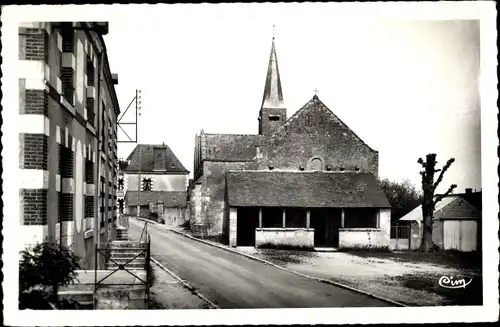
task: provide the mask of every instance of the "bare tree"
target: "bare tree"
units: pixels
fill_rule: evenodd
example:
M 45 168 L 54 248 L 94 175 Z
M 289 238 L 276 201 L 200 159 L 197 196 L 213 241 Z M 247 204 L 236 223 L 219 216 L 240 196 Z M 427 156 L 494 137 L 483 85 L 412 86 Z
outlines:
M 427 252 L 431 250 L 433 245 L 432 238 L 432 227 L 435 207 L 437 203 L 450 194 L 457 186 L 456 184 L 452 184 L 444 194 L 436 195 L 435 197 L 435 190 L 442 181 L 444 174 L 455 160 L 454 158 L 449 159 L 442 169 L 436 169 L 437 162 L 436 159 L 436 154 L 432 153 L 426 155 L 426 159 L 425 161 L 421 158 L 418 159 L 418 163 L 422 165 L 422 171 L 420 171 L 422 178 L 423 199 L 422 203 L 423 223 L 423 232 L 421 246 L 421 250 Z M 439 172 L 440 173 L 437 180 L 434 183 L 434 175 Z

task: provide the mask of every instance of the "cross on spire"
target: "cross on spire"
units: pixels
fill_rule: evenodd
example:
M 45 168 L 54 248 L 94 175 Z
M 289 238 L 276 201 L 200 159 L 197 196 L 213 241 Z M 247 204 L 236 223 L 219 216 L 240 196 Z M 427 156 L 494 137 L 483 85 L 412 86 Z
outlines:
M 318 91 L 319 91 L 316 87 L 314 90 L 314 95 L 317 96 L 318 95 Z
M 275 38 L 275 24 L 273 24 L 273 41 Z

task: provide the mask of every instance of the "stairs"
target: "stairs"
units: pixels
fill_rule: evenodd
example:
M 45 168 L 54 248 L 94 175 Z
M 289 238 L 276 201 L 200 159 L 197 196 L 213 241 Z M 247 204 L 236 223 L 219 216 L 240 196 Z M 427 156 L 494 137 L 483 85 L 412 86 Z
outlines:
M 106 262 L 106 270 L 118 269 L 119 265 L 124 265 L 124 268 L 138 270 L 145 270 L 146 257 L 147 243 L 142 243 L 126 241 L 113 241 L 110 245 L 110 257 L 111 259 Z
M 121 227 L 117 227 L 116 234 L 117 232 L 117 240 L 120 241 L 128 241 L 128 229 L 120 226 Z

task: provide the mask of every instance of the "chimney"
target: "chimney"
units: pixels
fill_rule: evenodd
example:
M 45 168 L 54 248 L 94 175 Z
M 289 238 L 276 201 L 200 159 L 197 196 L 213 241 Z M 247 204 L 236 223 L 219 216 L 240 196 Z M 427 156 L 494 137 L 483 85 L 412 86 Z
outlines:
M 465 191 L 466 194 L 472 194 L 472 188 L 466 188 Z

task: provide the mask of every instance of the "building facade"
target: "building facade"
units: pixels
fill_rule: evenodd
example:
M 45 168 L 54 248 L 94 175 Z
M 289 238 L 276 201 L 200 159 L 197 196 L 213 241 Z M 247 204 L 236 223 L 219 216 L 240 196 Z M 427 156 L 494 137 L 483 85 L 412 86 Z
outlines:
M 19 28 L 19 119 L 20 133 L 19 137 L 20 155 L 20 201 L 21 247 L 27 247 L 46 240 L 67 246 L 80 257 L 83 268 L 93 268 L 96 242 L 105 242 L 114 238 L 116 217 L 117 133 L 117 117 L 120 111 L 115 91 L 117 76 L 111 74 L 103 37 L 108 31 L 108 23 L 83 22 L 79 23 L 64 22 L 24 23 Z
M 184 223 L 187 217 L 187 188 L 189 171 L 186 169 L 167 145 L 139 144 L 131 153 L 125 162 L 121 163 L 123 169 L 118 183 L 120 192 L 123 188 L 124 197 L 123 201 L 124 214 L 154 219 L 169 225 L 179 225 Z
M 210 134 L 203 131 L 195 137 L 194 166 L 194 177 L 189 190 L 191 206 L 191 225 L 194 231 L 221 235 L 232 246 L 290 245 L 304 247 L 388 246 L 390 241 L 390 206 L 377 181 L 378 171 L 378 152 L 371 148 L 322 103 L 316 95 L 288 119 L 282 90 L 275 45 L 273 38 L 262 103 L 258 119 L 258 134 L 251 135 Z

